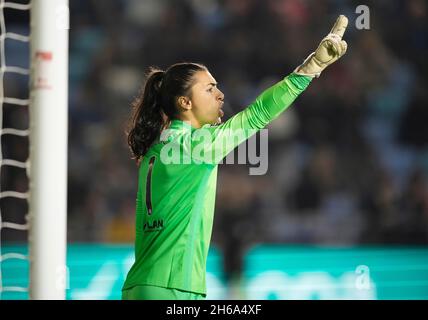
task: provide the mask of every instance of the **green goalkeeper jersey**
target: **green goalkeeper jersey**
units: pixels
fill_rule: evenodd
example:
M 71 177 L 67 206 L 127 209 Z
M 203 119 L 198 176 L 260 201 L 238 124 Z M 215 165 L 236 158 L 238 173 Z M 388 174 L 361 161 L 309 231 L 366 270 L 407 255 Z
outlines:
M 122 290 L 128 289 L 136 285 L 153 285 L 168 288 L 173 288 L 206 295 L 206 263 L 211 237 L 215 204 L 218 163 L 234 148 L 267 125 L 292 104 L 298 95 L 304 91 L 311 81 L 310 77 L 302 76 L 293 73 L 263 92 L 252 104 L 223 123 L 216 126 L 205 125 L 201 128 L 194 128 L 188 123 L 178 120 L 173 120 L 169 128 L 163 132 L 151 147 L 141 161 L 139 168 L 139 178 L 136 205 L 136 224 L 135 261 L 128 274 Z

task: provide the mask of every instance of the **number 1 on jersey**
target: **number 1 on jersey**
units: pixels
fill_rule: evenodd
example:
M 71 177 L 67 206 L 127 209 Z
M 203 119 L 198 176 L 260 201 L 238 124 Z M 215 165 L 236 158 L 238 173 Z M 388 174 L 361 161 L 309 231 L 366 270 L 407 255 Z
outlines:
M 146 187 L 146 204 L 148 215 L 151 215 L 152 213 L 151 191 L 151 180 L 153 167 L 155 159 L 155 155 L 150 158 L 147 176 Z

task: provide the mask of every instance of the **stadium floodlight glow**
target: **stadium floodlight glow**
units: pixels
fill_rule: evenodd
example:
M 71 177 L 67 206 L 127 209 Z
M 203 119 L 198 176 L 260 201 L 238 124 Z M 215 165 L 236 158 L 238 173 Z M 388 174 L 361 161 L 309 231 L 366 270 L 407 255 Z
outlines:
M 65 299 L 66 275 L 66 209 L 68 114 L 67 102 L 68 98 L 68 10 L 64 13 L 64 8 L 68 8 L 68 0 L 36 0 L 31 2 L 31 33 L 30 37 L 31 57 L 30 90 L 30 200 L 29 240 L 30 248 L 29 254 L 30 262 L 30 299 Z M 67 21 L 64 25 L 64 17 Z

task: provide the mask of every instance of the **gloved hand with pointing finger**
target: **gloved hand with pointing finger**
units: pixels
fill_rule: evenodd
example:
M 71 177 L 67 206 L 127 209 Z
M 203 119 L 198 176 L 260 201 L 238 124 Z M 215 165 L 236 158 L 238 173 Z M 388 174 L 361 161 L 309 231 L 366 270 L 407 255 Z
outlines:
M 342 39 L 348 24 L 348 20 L 346 16 L 340 14 L 334 25 L 330 32 L 321 42 L 315 52 L 311 53 L 301 65 L 294 70 L 294 73 L 312 77 L 318 77 L 325 68 L 336 61 L 346 53 L 347 47 L 347 43 Z

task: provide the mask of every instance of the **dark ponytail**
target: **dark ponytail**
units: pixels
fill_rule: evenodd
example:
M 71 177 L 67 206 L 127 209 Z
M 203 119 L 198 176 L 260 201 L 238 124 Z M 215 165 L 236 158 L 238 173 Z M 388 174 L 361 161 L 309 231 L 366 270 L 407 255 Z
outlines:
M 177 97 L 188 95 L 193 82 L 193 76 L 198 71 L 207 71 L 206 67 L 202 65 L 194 63 L 179 63 L 171 66 L 165 71 L 155 68 L 150 68 L 145 85 L 143 90 L 132 103 L 134 111 L 127 137 L 127 141 L 132 153 L 134 159 L 138 162 L 147 152 L 150 147 L 165 127 L 167 127 L 170 121 L 178 116 L 179 112 L 176 103 Z
M 164 73 L 165 72 L 157 69 L 151 69 L 149 73 L 143 90 L 132 103 L 134 113 L 131 126 L 132 127 L 128 134 L 128 144 L 135 159 L 137 160 L 146 153 L 150 145 L 156 138 L 164 124 L 163 119 L 159 96 L 160 94 L 160 86 Z

